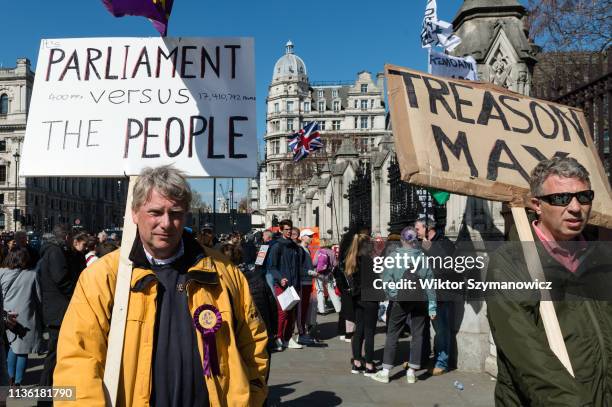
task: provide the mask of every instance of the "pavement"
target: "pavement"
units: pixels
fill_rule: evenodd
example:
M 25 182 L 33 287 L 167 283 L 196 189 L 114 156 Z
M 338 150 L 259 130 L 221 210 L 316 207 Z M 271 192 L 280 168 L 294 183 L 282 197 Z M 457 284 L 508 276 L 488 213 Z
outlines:
M 317 336 L 323 343 L 297 350 L 288 348 L 282 352 L 273 352 L 271 360 L 271 372 L 269 380 L 270 394 L 269 401 L 272 406 L 302 407 L 337 406 L 359 407 L 388 406 L 417 407 L 485 407 L 494 406 L 494 395 L 495 380 L 487 373 L 471 373 L 452 371 L 440 376 L 432 377 L 426 368 L 417 372 L 419 380 L 414 384 L 407 384 L 401 362 L 408 358 L 409 339 L 401 339 L 396 362 L 400 364 L 391 371 L 389 384 L 379 383 L 366 376 L 350 374 L 350 343 L 341 341 L 336 337 L 337 313 L 324 316 L 318 316 Z M 375 340 L 375 361 L 382 359 L 385 336 L 383 324 L 379 324 Z M 454 385 L 455 380 L 461 382 L 465 390 L 456 389 Z
M 350 373 L 350 343 L 340 341 L 336 335 L 337 313 L 318 317 L 318 326 L 315 334 L 321 343 L 313 346 L 298 350 L 288 349 L 282 352 L 274 352 L 271 357 L 271 371 L 269 379 L 270 392 L 269 407 L 329 407 L 336 406 L 359 407 L 399 406 L 406 407 L 487 407 L 494 406 L 493 394 L 495 385 L 494 379 L 486 373 L 470 373 L 454 371 L 435 377 L 431 376 L 426 369 L 417 372 L 419 379 L 415 384 L 407 384 L 401 362 L 407 358 L 409 346 L 409 339 L 401 339 L 396 362 L 401 365 L 392 370 L 389 384 L 379 383 L 370 378 Z M 25 388 L 31 388 L 38 382 L 44 358 L 37 355 L 31 355 L 23 384 Z M 379 323 L 375 341 L 375 360 L 382 360 L 385 335 L 383 325 Z M 8 399 L 7 407 L 26 407 L 35 406 L 35 402 L 31 401 Z M 454 385 L 455 380 L 461 382 L 465 390 L 456 389 Z

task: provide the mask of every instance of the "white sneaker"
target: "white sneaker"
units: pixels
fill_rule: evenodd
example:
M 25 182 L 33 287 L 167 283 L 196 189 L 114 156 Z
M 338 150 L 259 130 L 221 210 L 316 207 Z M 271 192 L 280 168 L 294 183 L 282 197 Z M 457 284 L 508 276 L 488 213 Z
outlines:
M 408 384 L 412 384 L 416 383 L 417 379 L 415 373 L 411 373 L 407 371 L 406 377 L 407 381 Z
M 288 341 L 288 343 L 287 347 L 290 349 L 301 349 L 304 347 L 298 343 L 292 338 Z
M 384 372 L 383 370 L 379 370 L 376 374 L 372 375 L 371 378 L 376 381 L 383 383 L 389 383 L 389 375 Z
M 284 350 L 283 342 L 279 337 L 275 342 L 275 350 L 280 352 Z

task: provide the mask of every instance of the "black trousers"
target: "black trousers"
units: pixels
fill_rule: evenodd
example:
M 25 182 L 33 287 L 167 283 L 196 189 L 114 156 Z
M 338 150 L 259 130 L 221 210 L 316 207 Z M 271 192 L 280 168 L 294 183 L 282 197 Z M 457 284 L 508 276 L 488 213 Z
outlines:
M 40 381 L 40 386 L 53 386 L 53 375 L 56 364 L 57 352 L 57 348 L 59 333 L 59 328 L 50 327 L 47 328 L 49 335 L 49 339 L 48 352 L 44 362 L 43 370 L 42 371 Z M 52 406 L 52 401 L 39 401 L 37 405 L 38 407 L 47 406 Z
M 374 349 L 374 339 L 378 315 L 379 303 L 374 301 L 363 301 L 359 300 L 354 302 L 355 320 L 356 325 L 354 334 L 351 341 L 352 349 L 353 359 L 358 360 L 362 359 L 361 351 L 363 346 L 365 354 L 365 363 L 373 363 Z

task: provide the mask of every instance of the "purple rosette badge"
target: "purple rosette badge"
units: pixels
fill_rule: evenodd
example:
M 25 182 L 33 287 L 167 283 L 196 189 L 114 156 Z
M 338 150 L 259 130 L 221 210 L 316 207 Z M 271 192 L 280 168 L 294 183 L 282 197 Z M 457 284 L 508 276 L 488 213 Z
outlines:
M 211 305 L 207 304 L 199 307 L 195 311 L 193 319 L 196 329 L 201 333 L 203 342 L 204 356 L 203 369 L 206 377 L 211 377 L 211 375 L 219 375 L 220 373 L 215 337 L 215 333 L 220 329 L 222 322 L 222 316 L 218 309 Z

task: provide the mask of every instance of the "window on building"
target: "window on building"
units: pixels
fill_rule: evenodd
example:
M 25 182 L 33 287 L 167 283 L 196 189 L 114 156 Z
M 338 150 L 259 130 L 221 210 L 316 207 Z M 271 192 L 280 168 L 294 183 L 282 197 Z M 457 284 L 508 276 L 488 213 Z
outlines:
M 278 165 L 276 164 L 271 164 L 270 167 L 270 179 L 278 179 Z
M 278 113 L 280 112 L 280 108 L 279 103 L 274 103 L 274 113 Z
M 274 140 L 272 141 L 271 142 L 271 154 L 280 154 L 280 140 Z
M 341 145 L 341 140 L 332 140 L 331 147 L 332 145 L 332 153 L 334 153 L 338 151 Z
M 0 229 L 5 229 L 6 225 L 5 224 L 5 215 L 4 213 L 0 213 Z
M 320 130 L 322 131 L 326 130 L 326 122 L 324 121 L 318 121 L 319 129 Z
M 324 96 L 324 91 L 323 89 L 319 89 L 318 92 L 318 96 L 319 98 L 323 98 Z
M 286 204 L 292 204 L 293 202 L 294 197 L 293 192 L 293 188 L 287 188 L 286 192 L 285 201 Z
M 7 166 L 5 165 L 0 165 L 0 183 L 6 183 L 7 181 Z
M 287 112 L 293 112 L 293 110 L 294 102 L 292 101 L 287 101 L 287 106 L 286 104 L 287 110 Z
M 338 89 L 333 89 L 332 92 L 332 96 L 333 98 L 337 98 L 338 96 Z
M 368 85 L 366 84 L 361 84 L 361 93 L 367 93 L 368 91 Z
M 271 203 L 276 205 L 280 204 L 280 196 L 279 189 L 270 189 L 270 201 L 273 202 Z
M 323 111 L 325 110 L 325 101 L 319 101 L 318 104 L 318 111 L 322 112 Z
M 357 129 L 358 127 L 358 118 L 356 117 L 354 117 L 354 128 Z
M 287 121 L 287 130 L 289 131 L 293 131 L 294 129 L 294 119 L 292 118 L 288 118 Z
M 272 121 L 272 131 L 280 131 L 280 121 L 276 120 L 277 121 Z
M 340 130 L 341 121 L 339 120 L 333 120 L 332 123 L 332 130 Z
M 364 99 L 359 102 L 361 102 L 360 104 L 361 110 L 367 110 L 368 106 L 368 100 Z
M 340 110 L 340 101 L 334 101 L 333 104 L 333 111 L 335 112 L 339 112 Z
M 370 122 L 370 128 L 372 128 L 373 130 L 375 123 L 375 116 L 371 116 L 370 119 L 371 119 Z
M 6 140 L 0 140 L 0 152 L 5 152 L 6 150 L 7 145 Z
M 0 194 L 0 204 L 4 204 L 4 194 Z
M 8 97 L 6 94 L 2 94 L 1 96 L 0 94 L 0 113 L 1 115 L 5 115 L 8 114 Z
M 368 127 L 368 118 L 367 116 L 364 116 L 360 117 L 360 128 L 363 129 L 367 129 Z
M 358 107 L 358 101 L 356 98 L 354 101 L 354 108 L 357 109 Z
M 376 100 L 372 99 L 370 101 L 370 108 L 373 109 L 374 107 L 375 101 Z
M 310 102 L 304 102 L 304 112 L 306 113 L 310 112 L 311 108 L 310 107 Z

